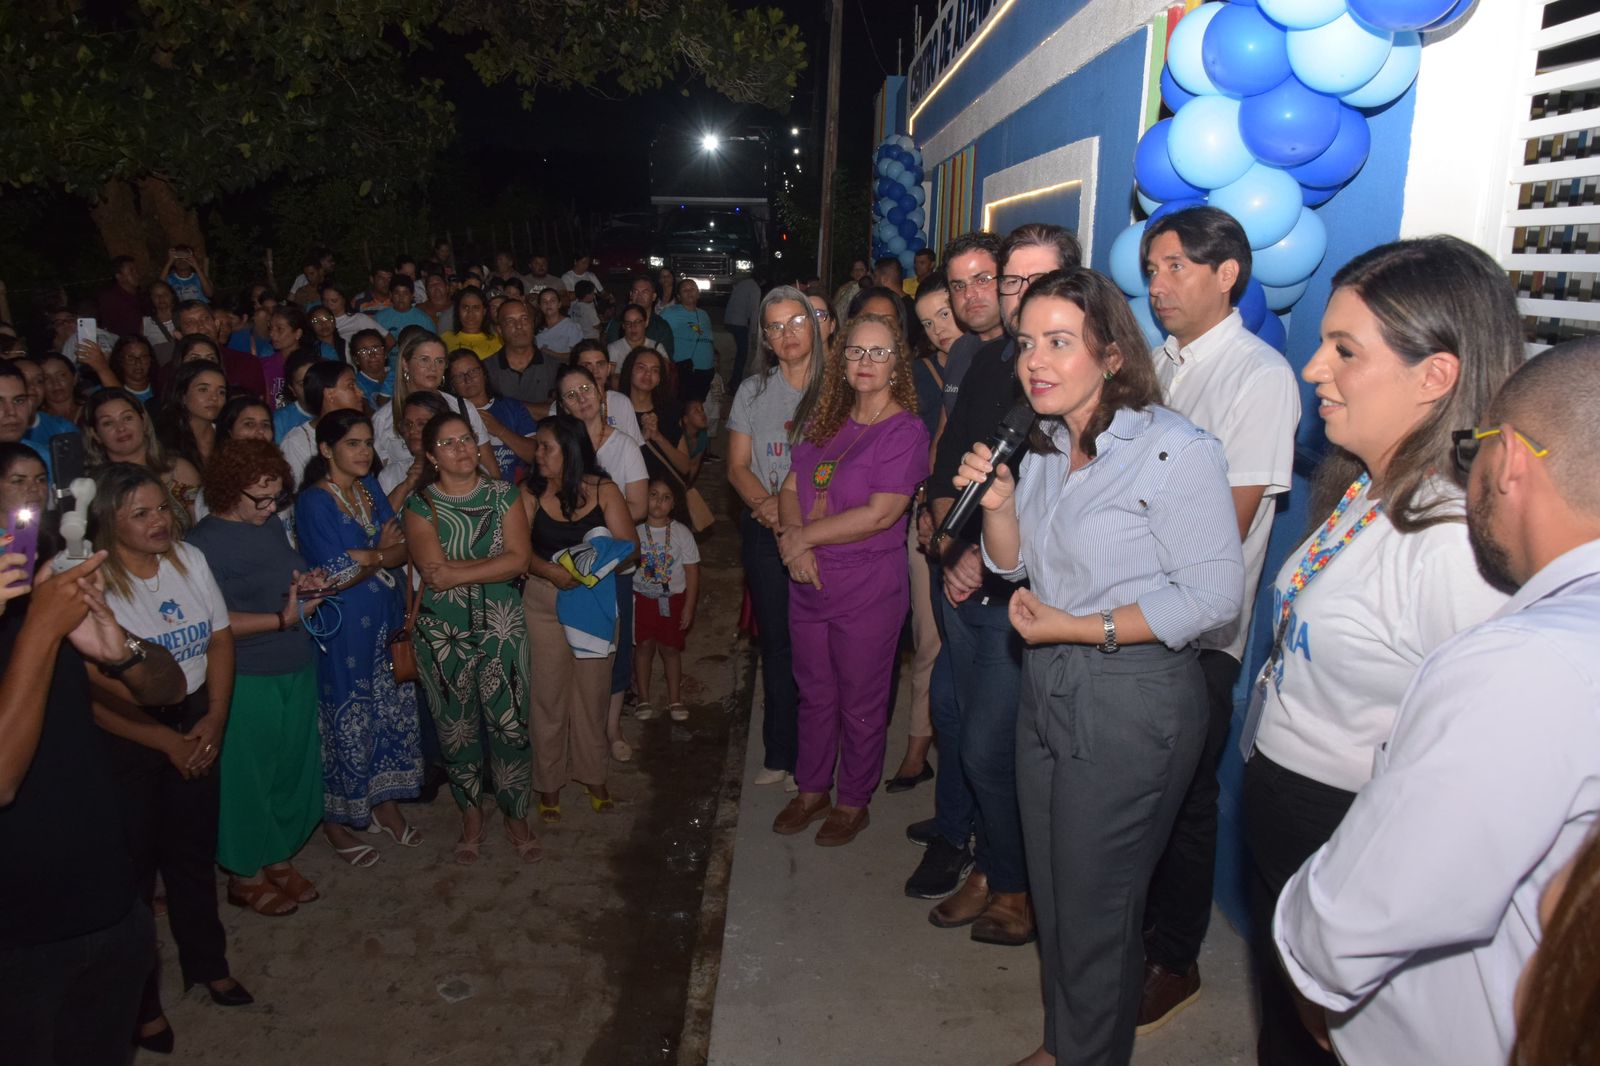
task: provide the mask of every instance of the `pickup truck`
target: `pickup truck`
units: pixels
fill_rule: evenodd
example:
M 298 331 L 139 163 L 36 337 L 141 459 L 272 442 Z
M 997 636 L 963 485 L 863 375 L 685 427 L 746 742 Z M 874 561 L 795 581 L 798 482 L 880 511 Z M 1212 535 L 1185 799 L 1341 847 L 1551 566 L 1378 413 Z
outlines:
M 645 263 L 653 270 L 669 267 L 678 279 L 693 278 L 704 292 L 726 297 L 739 277 L 751 274 L 767 257 L 763 202 L 758 208 L 742 206 L 712 207 L 683 204 L 662 211 Z

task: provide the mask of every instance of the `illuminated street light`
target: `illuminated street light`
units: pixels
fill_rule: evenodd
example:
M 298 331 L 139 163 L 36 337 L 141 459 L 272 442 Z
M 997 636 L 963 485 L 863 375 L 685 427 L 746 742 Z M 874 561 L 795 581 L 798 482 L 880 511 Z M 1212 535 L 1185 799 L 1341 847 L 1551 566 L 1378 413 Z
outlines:
M 718 135 L 714 133 L 706 133 L 701 140 L 701 145 L 704 151 L 711 153 L 715 152 L 719 149 L 720 143 L 720 139 Z

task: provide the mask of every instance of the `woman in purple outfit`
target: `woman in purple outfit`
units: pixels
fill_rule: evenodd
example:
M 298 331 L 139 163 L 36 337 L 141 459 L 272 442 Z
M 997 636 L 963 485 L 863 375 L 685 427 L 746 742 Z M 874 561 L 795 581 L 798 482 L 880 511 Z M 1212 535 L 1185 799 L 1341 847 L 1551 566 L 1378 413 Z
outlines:
M 868 824 L 867 804 L 881 774 L 886 741 L 888 692 L 901 628 L 908 609 L 907 510 L 916 486 L 928 476 L 929 435 L 917 413 L 909 350 L 896 318 L 863 313 L 839 332 L 830 355 L 815 412 L 793 454 L 793 466 L 780 494 L 780 553 L 793 581 L 789 603 L 794 676 L 799 689 L 799 747 L 795 778 L 800 792 L 774 820 L 774 832 L 794 834 L 826 816 L 814 840 L 823 847 L 847 844 Z M 838 759 L 838 804 L 829 803 Z

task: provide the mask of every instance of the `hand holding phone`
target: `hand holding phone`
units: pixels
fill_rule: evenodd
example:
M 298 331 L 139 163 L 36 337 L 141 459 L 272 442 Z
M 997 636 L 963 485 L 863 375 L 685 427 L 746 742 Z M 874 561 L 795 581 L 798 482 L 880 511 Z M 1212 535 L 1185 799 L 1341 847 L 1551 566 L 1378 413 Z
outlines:
M 11 554 L 22 556 L 27 579 L 31 582 L 36 568 L 38 539 L 42 515 L 33 507 L 20 507 L 10 511 L 6 518 L 5 531 L 11 538 L 8 550 Z

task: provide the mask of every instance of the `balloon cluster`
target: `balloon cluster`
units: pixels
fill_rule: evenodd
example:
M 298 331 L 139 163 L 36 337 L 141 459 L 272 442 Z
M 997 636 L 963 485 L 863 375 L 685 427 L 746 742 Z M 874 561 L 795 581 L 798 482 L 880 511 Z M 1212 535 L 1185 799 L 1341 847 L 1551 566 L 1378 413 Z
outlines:
M 1248 327 L 1281 349 L 1284 329 L 1277 315 L 1298 300 L 1326 252 L 1327 231 L 1313 208 L 1329 200 L 1362 169 L 1371 145 L 1366 112 L 1390 104 L 1410 87 L 1420 67 L 1421 32 L 1441 29 L 1466 14 L 1476 0 L 1234 0 L 1204 3 L 1181 19 L 1172 33 L 1160 82 L 1162 97 L 1175 116 L 1152 125 L 1138 143 L 1134 164 L 1138 201 L 1150 217 L 1122 232 L 1111 247 L 1111 270 L 1153 343 L 1163 335 L 1151 314 L 1138 244 L 1148 222 L 1186 207 L 1207 204 L 1229 212 L 1242 225 L 1253 253 L 1252 282 L 1239 307 Z
M 892 134 L 877 149 L 875 168 L 876 177 L 872 237 L 872 256 L 874 260 L 892 256 L 899 259 L 907 277 L 912 273 L 915 253 L 926 247 L 924 228 L 926 221 L 925 201 L 926 193 L 922 185 L 924 174 L 921 152 L 908 136 Z

